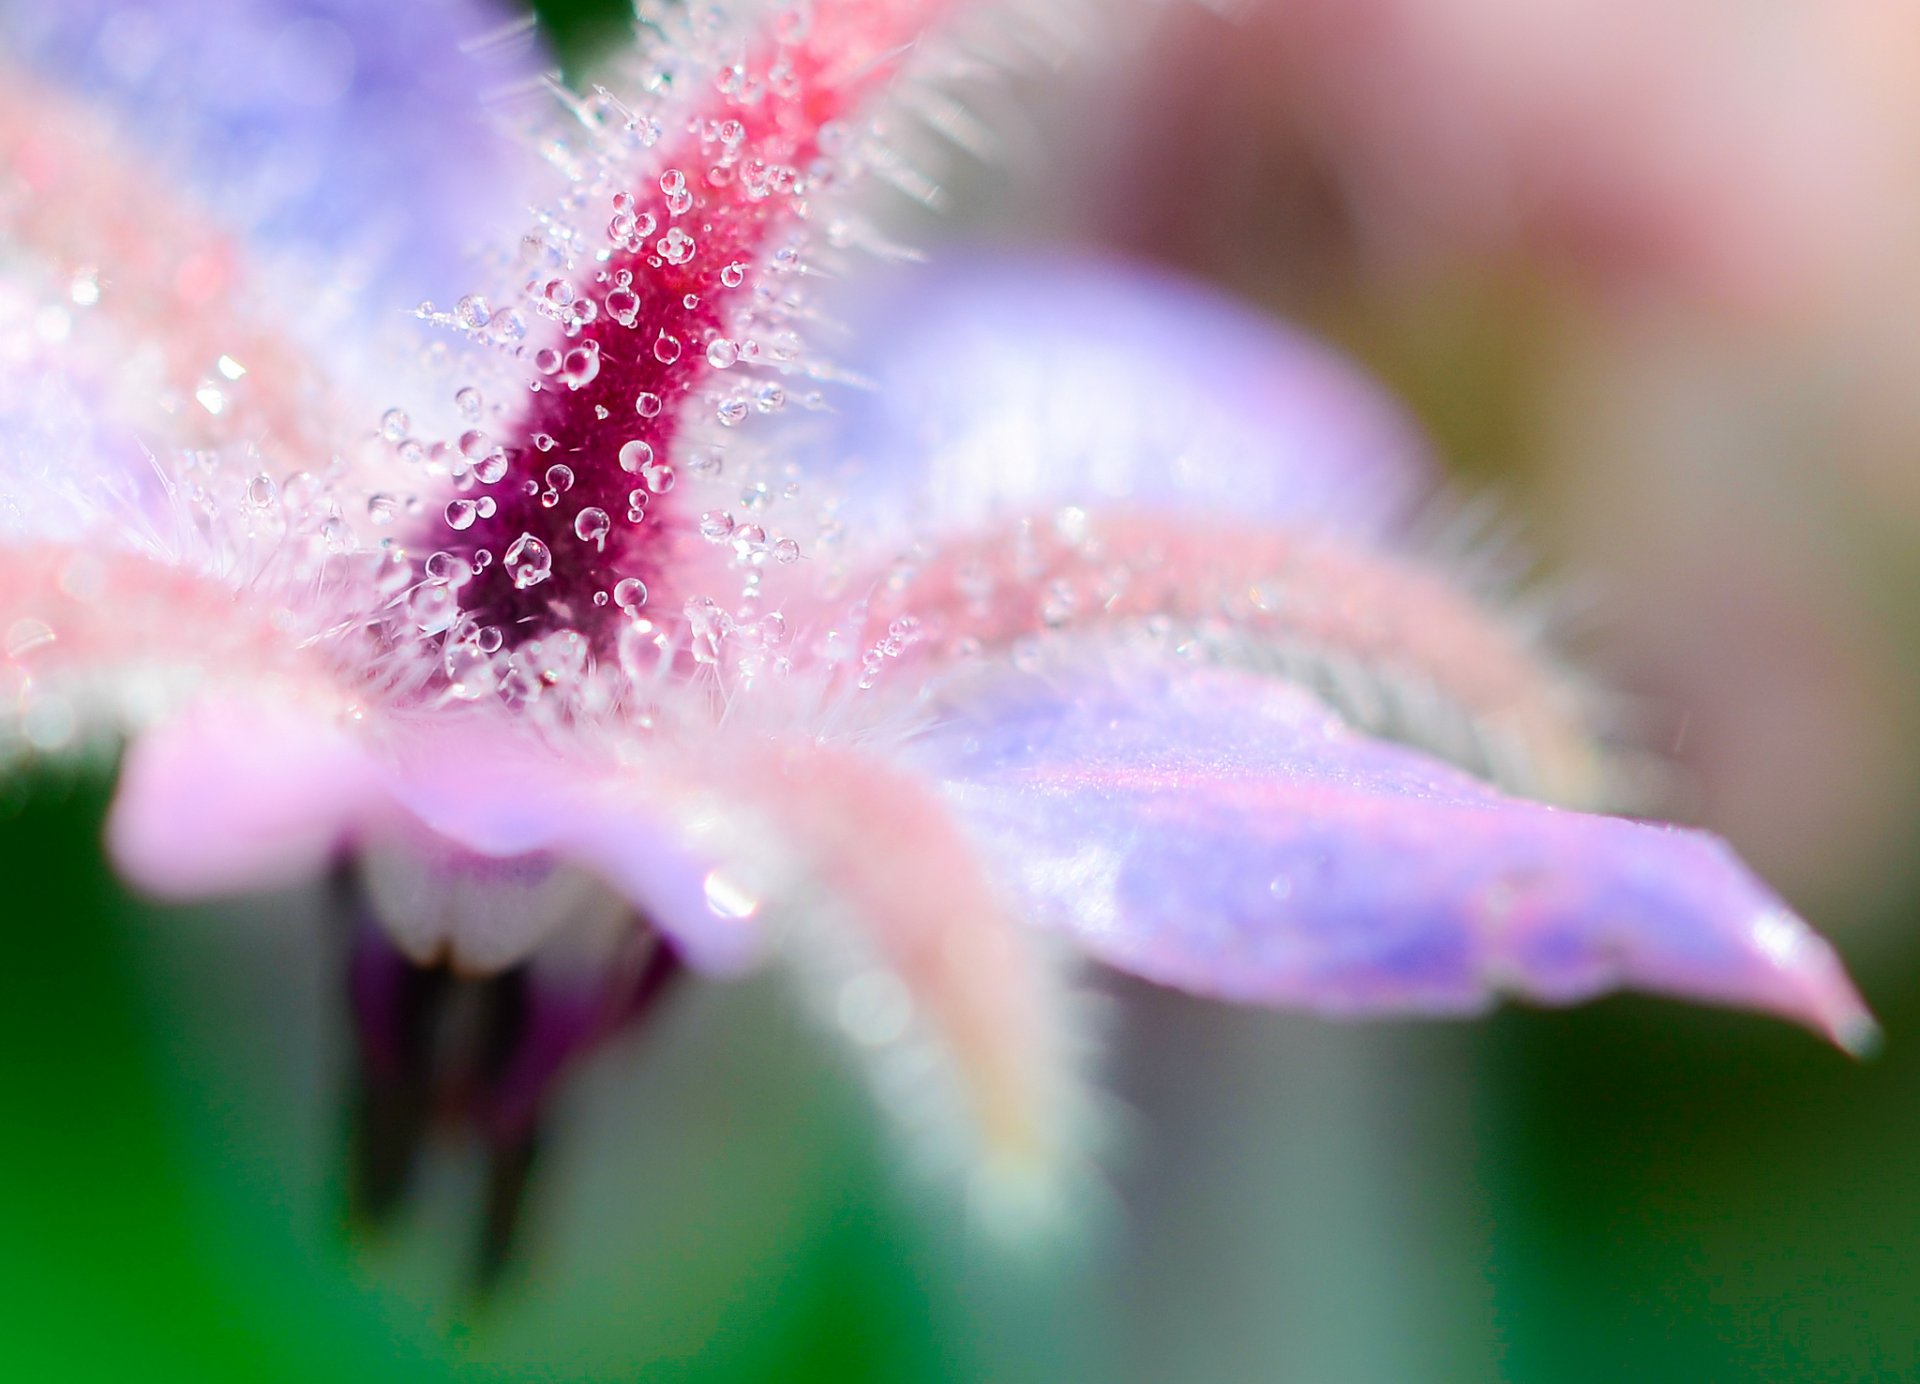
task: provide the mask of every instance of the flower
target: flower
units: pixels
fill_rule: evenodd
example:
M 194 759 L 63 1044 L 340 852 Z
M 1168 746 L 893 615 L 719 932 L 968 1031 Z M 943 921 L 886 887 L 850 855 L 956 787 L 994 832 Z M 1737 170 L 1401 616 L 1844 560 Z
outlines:
M 258 889 L 344 865 L 352 902 L 413 965 L 480 979 L 510 1051 L 483 1074 L 481 1107 L 511 1184 L 544 1088 L 565 1054 L 639 1011 L 673 965 L 722 976 L 783 953 L 871 1068 L 882 1102 L 993 1190 L 1045 1188 L 1076 1159 L 1075 1037 L 1058 944 L 1201 995 L 1351 1014 L 1473 1012 L 1503 991 L 1561 1004 L 1625 984 L 1788 1014 L 1855 1048 L 1872 1028 L 1829 948 L 1710 837 L 1532 802 L 1597 804 L 1616 790 L 1588 696 L 1499 605 L 1413 540 L 1420 444 L 1392 407 L 1324 349 L 1193 288 L 1130 266 L 1005 256 L 908 268 L 868 212 L 877 184 L 938 192 L 889 131 L 913 108 L 952 134 L 968 127 L 945 90 L 1024 41 L 1014 20 L 976 32 L 929 0 L 783 2 L 747 29 L 704 7 L 648 15 L 660 37 L 552 117 L 515 114 L 540 93 L 523 43 L 445 44 L 482 16 L 445 4 L 376 39 L 373 6 L 232 0 L 225 7 L 12 16 L 14 51 L 40 64 L 0 105 L 5 277 L 0 280 L 0 625 L 5 726 L 17 750 L 66 751 L 103 726 L 129 735 L 108 840 L 127 879 L 166 898 Z M 405 1035 L 436 988 L 369 940 L 354 971 L 369 1092 L 400 1144 L 370 1152 L 376 1178 L 404 1176 L 407 1130 L 438 1059 Z M 526 147 L 547 160 L 547 209 L 480 287 L 444 288 L 456 241 L 509 216 Z M 832 300 L 852 324 L 835 352 L 816 281 L 831 266 L 866 290 Z M 432 285 L 410 323 L 379 311 L 401 285 Z M 119 119 L 46 87 L 64 71 Z M 521 135 L 491 143 L 480 108 Z

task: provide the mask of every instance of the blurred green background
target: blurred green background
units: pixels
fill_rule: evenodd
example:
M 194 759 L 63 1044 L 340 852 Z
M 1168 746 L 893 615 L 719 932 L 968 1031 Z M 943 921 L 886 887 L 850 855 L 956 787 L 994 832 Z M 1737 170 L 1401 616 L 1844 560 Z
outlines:
M 1486 1023 L 1349 1027 L 1208 1006 L 1112 981 L 1115 1150 L 1108 1209 L 1050 1254 L 1011 1256 L 969 1239 L 949 1191 L 904 1174 L 837 1052 L 814 1037 L 777 982 L 688 990 L 641 1039 L 605 1054 L 566 1091 L 521 1262 L 485 1302 L 463 1289 L 476 1170 L 450 1154 L 416 1212 L 372 1244 L 348 1236 L 341 1179 L 345 1058 L 338 943 L 312 897 L 197 911 L 156 910 L 115 888 L 97 847 L 110 776 L 99 768 L 0 784 L 0 872 L 12 942 L 0 1043 L 0 1377 L 25 1380 L 770 1380 L 1839 1381 L 1920 1376 L 1920 978 L 1915 871 L 1892 869 L 1810 898 L 1810 913 L 1838 933 L 1891 1037 L 1884 1056 L 1855 1065 L 1782 1024 L 1626 997 L 1563 1014 L 1505 1010 Z M 1523 277 L 1485 283 L 1468 276 L 1391 317 L 1364 294 L 1288 301 L 1367 357 L 1414 400 L 1446 453 L 1525 497 L 1539 486 L 1511 401 L 1526 389 L 1541 316 Z M 577 61 L 621 24 L 620 0 L 540 6 L 565 55 Z M 1915 642 L 1907 568 L 1894 561 L 1872 590 Z

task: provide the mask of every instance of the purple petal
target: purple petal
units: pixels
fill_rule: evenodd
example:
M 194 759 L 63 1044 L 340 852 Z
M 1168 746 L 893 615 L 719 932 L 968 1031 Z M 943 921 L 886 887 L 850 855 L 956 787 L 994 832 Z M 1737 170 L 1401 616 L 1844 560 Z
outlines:
M 964 525 L 1003 510 L 1056 502 L 1088 507 L 1130 502 L 1313 523 L 1326 530 L 1372 535 L 1393 529 L 1427 487 L 1427 448 L 1410 420 L 1379 387 L 1325 345 L 1201 287 L 1146 265 L 1088 258 L 968 256 L 943 249 L 935 267 L 901 272 L 854 310 L 854 344 L 846 363 L 877 386 L 836 398 L 843 425 L 821 463 L 829 472 L 849 456 L 861 470 L 853 502 L 872 501 L 859 493 L 912 490 L 923 518 Z
M 538 72 L 542 58 L 531 36 L 463 52 L 516 18 L 518 11 L 494 0 L 174 0 L 134 5 L 115 0 L 0 4 L 0 40 L 8 54 L 119 113 L 127 137 L 186 180 L 235 229 L 247 231 L 268 259 L 325 268 L 308 293 L 362 284 L 383 308 L 410 307 L 423 296 L 447 297 L 474 287 L 457 251 L 523 229 L 527 158 L 492 126 L 502 91 Z
M 1474 1011 L 1503 991 L 1557 1005 L 1625 986 L 1766 1010 L 1796 1018 L 1852 1049 L 1868 1041 L 1874 1026 L 1831 950 L 1712 837 L 1692 831 L 1557 810 L 1513 799 L 1417 753 L 1359 736 L 1300 690 L 1219 669 L 1124 670 L 1110 680 L 1065 688 L 1034 682 L 988 700 L 928 739 L 922 754 L 950 783 L 950 799 L 1044 925 L 1071 935 L 1100 959 L 1148 978 L 1221 998 L 1354 1014 Z

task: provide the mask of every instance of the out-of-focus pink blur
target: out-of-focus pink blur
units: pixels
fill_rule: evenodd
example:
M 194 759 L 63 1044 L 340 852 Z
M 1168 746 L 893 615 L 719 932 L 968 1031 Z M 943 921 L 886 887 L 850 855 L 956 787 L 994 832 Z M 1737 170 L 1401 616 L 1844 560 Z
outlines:
M 1598 591 L 1589 660 L 1629 695 L 1648 747 L 1671 757 L 1676 804 L 1726 833 L 1779 883 L 1844 932 L 1852 902 L 1912 882 L 1907 846 L 1920 800 L 1920 63 L 1920 9 L 1892 0 L 1787 5 L 1695 0 L 1257 0 L 1226 14 L 1176 6 L 1140 50 L 1125 112 L 1106 111 L 1090 143 L 1152 177 L 1096 178 L 1092 218 L 1122 242 L 1204 272 L 1325 328 L 1383 370 L 1421 409 L 1453 462 L 1509 500 L 1548 566 Z

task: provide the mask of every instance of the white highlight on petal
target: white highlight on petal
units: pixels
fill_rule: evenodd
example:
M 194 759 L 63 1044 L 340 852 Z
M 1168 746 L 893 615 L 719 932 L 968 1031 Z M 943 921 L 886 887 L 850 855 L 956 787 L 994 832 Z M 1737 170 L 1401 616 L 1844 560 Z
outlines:
M 759 910 L 760 900 L 736 881 L 718 869 L 707 873 L 703 883 L 703 891 L 707 906 L 716 917 L 733 920 L 750 918 Z

